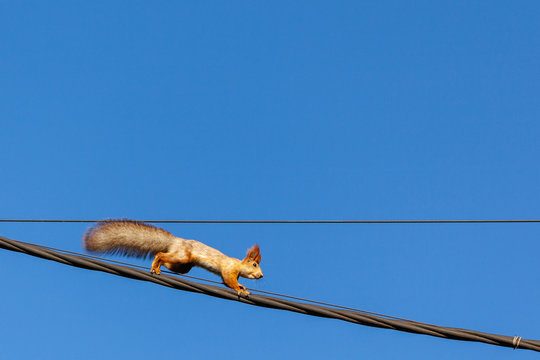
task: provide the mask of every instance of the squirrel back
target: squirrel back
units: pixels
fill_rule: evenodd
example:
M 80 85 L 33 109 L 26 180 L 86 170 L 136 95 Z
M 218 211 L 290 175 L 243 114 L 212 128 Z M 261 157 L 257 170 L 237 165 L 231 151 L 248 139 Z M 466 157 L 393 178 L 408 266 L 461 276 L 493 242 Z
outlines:
M 83 246 L 88 251 L 99 253 L 109 253 L 125 255 L 145 258 L 154 255 L 159 252 L 167 252 L 169 248 L 175 241 L 175 236 L 163 229 L 152 226 L 144 223 L 131 220 L 108 220 L 99 222 L 93 227 L 87 230 L 83 237 Z

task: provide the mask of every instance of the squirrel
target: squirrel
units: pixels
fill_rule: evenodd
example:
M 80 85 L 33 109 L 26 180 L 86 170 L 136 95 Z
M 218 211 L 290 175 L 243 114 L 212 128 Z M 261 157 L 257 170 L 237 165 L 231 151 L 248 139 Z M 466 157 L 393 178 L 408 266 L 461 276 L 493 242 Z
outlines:
M 263 273 L 259 266 L 261 259 L 259 246 L 255 245 L 249 249 L 245 258 L 241 260 L 227 256 L 215 249 L 195 240 L 189 240 L 174 236 L 166 230 L 141 222 L 130 220 L 103 220 L 87 230 L 83 237 L 83 247 L 88 251 L 96 253 L 111 253 L 144 258 L 155 255 L 151 268 L 151 273 L 160 274 L 162 264 L 171 271 L 184 274 L 190 271 L 193 266 L 197 266 L 221 276 L 225 285 L 237 291 L 238 295 L 248 296 L 250 294 L 243 285 L 238 283 L 239 276 L 251 279 L 259 279 L 263 277 Z

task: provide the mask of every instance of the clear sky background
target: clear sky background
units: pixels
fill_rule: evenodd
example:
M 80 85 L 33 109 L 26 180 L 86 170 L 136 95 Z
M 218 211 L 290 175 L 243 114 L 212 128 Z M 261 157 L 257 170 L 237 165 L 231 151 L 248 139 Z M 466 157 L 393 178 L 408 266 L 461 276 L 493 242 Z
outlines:
M 1 1 L 0 6 L 0 218 L 275 219 L 540 219 L 539 171 L 540 100 L 540 5 L 539 1 L 215 2 L 75 1 Z M 0 249 L 1 289 L 0 351 L 6 359 L 50 358 L 73 359 L 252 358 L 504 359 L 537 359 L 535 352 L 435 338 L 255 307 L 68 266 Z M 319 300 L 441 325 L 540 340 L 540 224 L 374 225 L 221 225 L 172 224 L 163 226 L 178 236 L 200 240 L 238 258 L 255 242 L 261 245 L 264 280 L 242 280 L 249 287 Z M 90 224 L 0 224 L 0 236 L 82 252 L 80 237 Z M 217 280 L 216 276 L 199 269 L 191 274 Z M 151 262 L 116 258 L 147 265 Z

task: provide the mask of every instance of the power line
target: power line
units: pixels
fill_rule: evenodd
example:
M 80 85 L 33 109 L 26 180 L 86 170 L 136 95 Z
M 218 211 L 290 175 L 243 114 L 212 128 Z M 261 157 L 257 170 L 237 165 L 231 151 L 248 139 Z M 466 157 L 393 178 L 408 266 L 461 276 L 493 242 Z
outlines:
M 447 220 L 443 219 L 437 220 L 380 220 L 193 220 L 188 219 L 184 220 L 137 220 L 148 223 L 180 223 L 203 224 L 447 224 L 470 223 L 540 223 L 540 219 L 467 219 Z M 92 223 L 102 221 L 102 219 L 97 220 L 93 219 L 0 219 L 0 222 L 23 223 Z
M 245 288 L 251 291 L 269 295 L 278 296 L 284 298 L 292 299 L 322 305 L 359 312 L 398 320 L 411 321 L 411 320 L 384 314 L 372 312 L 360 309 L 324 302 L 298 297 L 288 295 L 279 293 L 250 288 Z M 85 254 L 51 247 L 43 245 L 40 245 L 19 241 L 19 243 L 35 246 L 45 249 L 51 250 L 67 254 L 76 255 L 82 257 L 95 259 L 106 262 L 129 266 L 145 270 L 149 272 L 151 268 L 143 266 L 100 257 L 93 255 Z M 175 273 L 168 270 L 162 270 L 162 273 L 165 273 L 206 282 L 221 285 L 224 283 L 216 281 L 184 274 Z
M 527 349 L 540 352 L 540 341 L 487 333 L 470 330 L 446 327 L 406 320 L 387 318 L 361 312 L 303 303 L 263 295 L 251 294 L 248 298 L 240 297 L 234 291 L 221 287 L 193 282 L 174 276 L 163 274 L 158 276 L 132 267 L 114 264 L 87 257 L 64 253 L 44 248 L 36 245 L 0 237 L 0 247 L 5 249 L 59 262 L 71 266 L 110 273 L 119 276 L 146 281 L 181 290 L 204 294 L 224 299 L 237 301 L 256 306 L 285 310 L 313 316 L 332 318 L 368 326 L 384 328 L 457 340 L 482 342 L 499 346 Z

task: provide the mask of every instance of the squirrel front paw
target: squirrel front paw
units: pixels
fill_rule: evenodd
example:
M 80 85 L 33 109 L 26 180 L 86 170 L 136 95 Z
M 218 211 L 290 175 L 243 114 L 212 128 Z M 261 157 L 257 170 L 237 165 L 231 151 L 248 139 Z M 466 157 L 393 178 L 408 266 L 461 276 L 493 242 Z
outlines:
M 250 293 L 251 292 L 247 291 L 246 287 L 242 285 L 239 285 L 240 290 L 237 290 L 238 294 L 238 296 L 248 297 Z
M 153 274 L 160 275 L 161 273 L 161 272 L 159 268 L 155 269 L 151 269 L 151 274 Z

